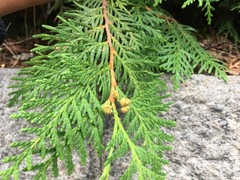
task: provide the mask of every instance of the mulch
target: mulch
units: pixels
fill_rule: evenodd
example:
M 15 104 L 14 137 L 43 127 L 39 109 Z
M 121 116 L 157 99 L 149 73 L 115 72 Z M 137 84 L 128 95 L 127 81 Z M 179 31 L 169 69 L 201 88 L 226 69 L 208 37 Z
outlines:
M 226 64 L 228 71 L 226 72 L 230 75 L 239 75 L 240 73 L 240 46 L 236 44 L 235 44 L 226 38 L 222 36 L 216 36 L 216 37 L 205 39 L 203 39 L 199 40 L 200 45 L 205 49 L 214 57 L 217 59 L 222 60 Z
M 32 38 L 27 38 L 24 37 L 15 39 L 10 38 L 6 39 L 2 45 L 0 47 L 0 68 L 21 68 L 26 66 L 25 62 L 31 59 L 34 55 L 31 51 L 31 50 L 34 46 L 37 40 Z

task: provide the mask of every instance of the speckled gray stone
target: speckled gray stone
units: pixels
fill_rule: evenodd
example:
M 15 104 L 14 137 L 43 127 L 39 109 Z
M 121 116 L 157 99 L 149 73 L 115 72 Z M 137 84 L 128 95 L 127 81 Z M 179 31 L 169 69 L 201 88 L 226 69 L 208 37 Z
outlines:
M 165 154 L 166 158 L 170 161 L 170 165 L 164 167 L 164 170 L 167 174 L 167 180 L 239 180 L 240 178 L 240 81 L 240 76 L 230 76 L 227 83 L 212 76 L 200 75 L 193 75 L 191 79 L 182 84 L 177 92 L 172 92 L 170 83 L 169 85 L 172 96 L 166 101 L 174 101 L 168 113 L 162 114 L 165 118 L 177 121 L 177 127 L 173 129 L 165 129 L 163 130 L 176 136 L 173 144 L 172 142 L 173 149 Z M 18 139 L 32 138 L 18 132 L 21 128 L 27 126 L 27 122 L 13 120 L 9 118 L 10 114 L 16 111 L 16 107 L 11 109 L 7 107 L 9 89 L 6 87 L 11 83 L 10 78 L 19 70 L 15 69 L 0 69 L 0 125 L 0 159 L 6 156 L 14 154 L 18 150 L 8 147 L 10 143 Z M 76 166 L 75 171 L 69 178 L 66 174 L 63 163 L 59 163 L 60 171 L 60 176 L 56 179 L 61 180 L 92 180 L 97 179 L 101 170 L 99 159 L 95 157 L 92 151 L 86 167 L 79 166 L 79 158 L 75 152 L 74 159 Z M 110 180 L 118 180 L 122 169 L 126 168 L 129 157 L 121 158 L 121 159 L 113 165 L 113 169 L 111 175 Z M 33 172 L 21 174 L 20 179 L 25 180 L 30 180 L 33 176 Z M 0 170 L 6 169 L 7 165 L 0 162 Z M 48 179 L 54 179 L 49 172 Z
M 181 85 L 178 91 L 171 96 L 170 100 L 174 102 L 168 113 L 164 114 L 165 118 L 171 119 L 177 121 L 177 127 L 174 129 L 167 130 L 167 132 L 175 135 L 175 139 L 172 151 L 167 152 L 166 157 L 172 163 L 168 166 L 163 167 L 167 173 L 167 180 L 240 180 L 240 104 L 240 76 L 228 76 L 228 83 L 218 79 L 216 77 L 203 75 L 193 75 L 192 78 Z

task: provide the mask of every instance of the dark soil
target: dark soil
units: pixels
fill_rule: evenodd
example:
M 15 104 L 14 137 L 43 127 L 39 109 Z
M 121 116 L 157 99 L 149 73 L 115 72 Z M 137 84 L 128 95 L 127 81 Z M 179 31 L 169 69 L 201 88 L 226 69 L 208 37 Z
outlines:
M 36 42 L 36 40 L 32 38 L 22 38 L 24 37 L 21 38 L 13 39 L 9 38 L 5 40 L 5 41 L 0 47 L 0 67 L 3 68 L 19 68 L 24 67 L 26 66 L 25 62 L 32 58 L 34 54 L 30 52 Z

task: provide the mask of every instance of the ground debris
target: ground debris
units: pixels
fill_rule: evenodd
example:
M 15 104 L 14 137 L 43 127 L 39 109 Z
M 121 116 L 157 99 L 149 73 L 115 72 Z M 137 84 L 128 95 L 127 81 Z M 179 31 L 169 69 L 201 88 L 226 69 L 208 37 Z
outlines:
M 240 73 L 240 46 L 231 42 L 231 41 L 226 38 L 222 36 L 211 37 L 213 38 L 208 37 L 207 39 L 203 39 L 199 40 L 200 45 L 205 49 L 213 56 L 216 58 L 225 62 L 228 69 L 227 73 L 231 75 L 239 75 Z
M 0 68 L 19 68 L 24 67 L 26 66 L 25 62 L 31 59 L 34 55 L 32 52 L 30 52 L 36 42 L 36 40 L 32 38 L 27 38 L 23 37 L 25 38 L 20 38 L 16 40 L 10 39 L 10 38 L 5 41 L 0 47 Z

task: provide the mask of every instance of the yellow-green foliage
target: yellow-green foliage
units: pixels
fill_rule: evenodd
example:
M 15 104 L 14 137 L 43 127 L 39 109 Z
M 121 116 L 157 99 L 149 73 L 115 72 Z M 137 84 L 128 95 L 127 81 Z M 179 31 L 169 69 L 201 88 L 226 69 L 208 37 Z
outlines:
M 189 27 L 182 26 L 171 19 L 162 9 L 156 6 L 162 1 L 120 0 L 79 0 L 74 2 L 72 8 L 59 17 L 60 23 L 57 27 L 43 26 L 52 33 L 36 35 L 36 37 L 49 42 L 49 45 L 38 45 L 32 50 L 38 55 L 29 62 L 29 67 L 23 68 L 16 79 L 17 83 L 12 86 L 15 90 L 12 94 L 10 105 L 20 102 L 20 106 L 17 113 L 11 116 L 14 118 L 27 120 L 33 126 L 21 130 L 26 133 L 35 134 L 37 138 L 24 142 L 16 142 L 11 145 L 22 149 L 20 154 L 2 160 L 11 163 L 10 167 L 0 173 L 2 179 L 8 179 L 13 175 L 14 179 L 19 179 L 20 164 L 24 164 L 26 171 L 36 171 L 35 179 L 46 179 L 46 169 L 52 169 L 53 175 L 58 177 L 58 167 L 56 163 L 60 160 L 64 161 L 69 175 L 73 172 L 74 166 L 72 159 L 72 152 L 75 148 L 79 154 L 82 164 L 86 164 L 88 153 L 86 146 L 90 142 L 100 158 L 104 152 L 108 153 L 100 179 L 104 180 L 108 179 L 112 162 L 130 152 L 131 156 L 128 167 L 120 178 L 126 180 L 137 174 L 139 180 L 154 179 L 158 180 L 165 179 L 165 175 L 162 171 L 162 166 L 168 162 L 163 158 L 163 152 L 171 148 L 163 143 L 174 140 L 172 136 L 164 133 L 161 128 L 174 126 L 175 122 L 161 118 L 161 112 L 167 111 L 169 104 L 164 103 L 166 86 L 164 81 L 160 79 L 160 74 L 167 71 L 172 72 L 175 85 L 193 73 L 193 68 L 200 64 L 201 70 L 215 71 L 216 75 L 224 77 L 221 65 L 202 50 L 189 32 Z M 104 121 L 110 118 L 114 125 L 112 136 L 105 147 L 102 141 L 105 128 Z M 41 162 L 35 162 L 31 156 L 41 156 Z

